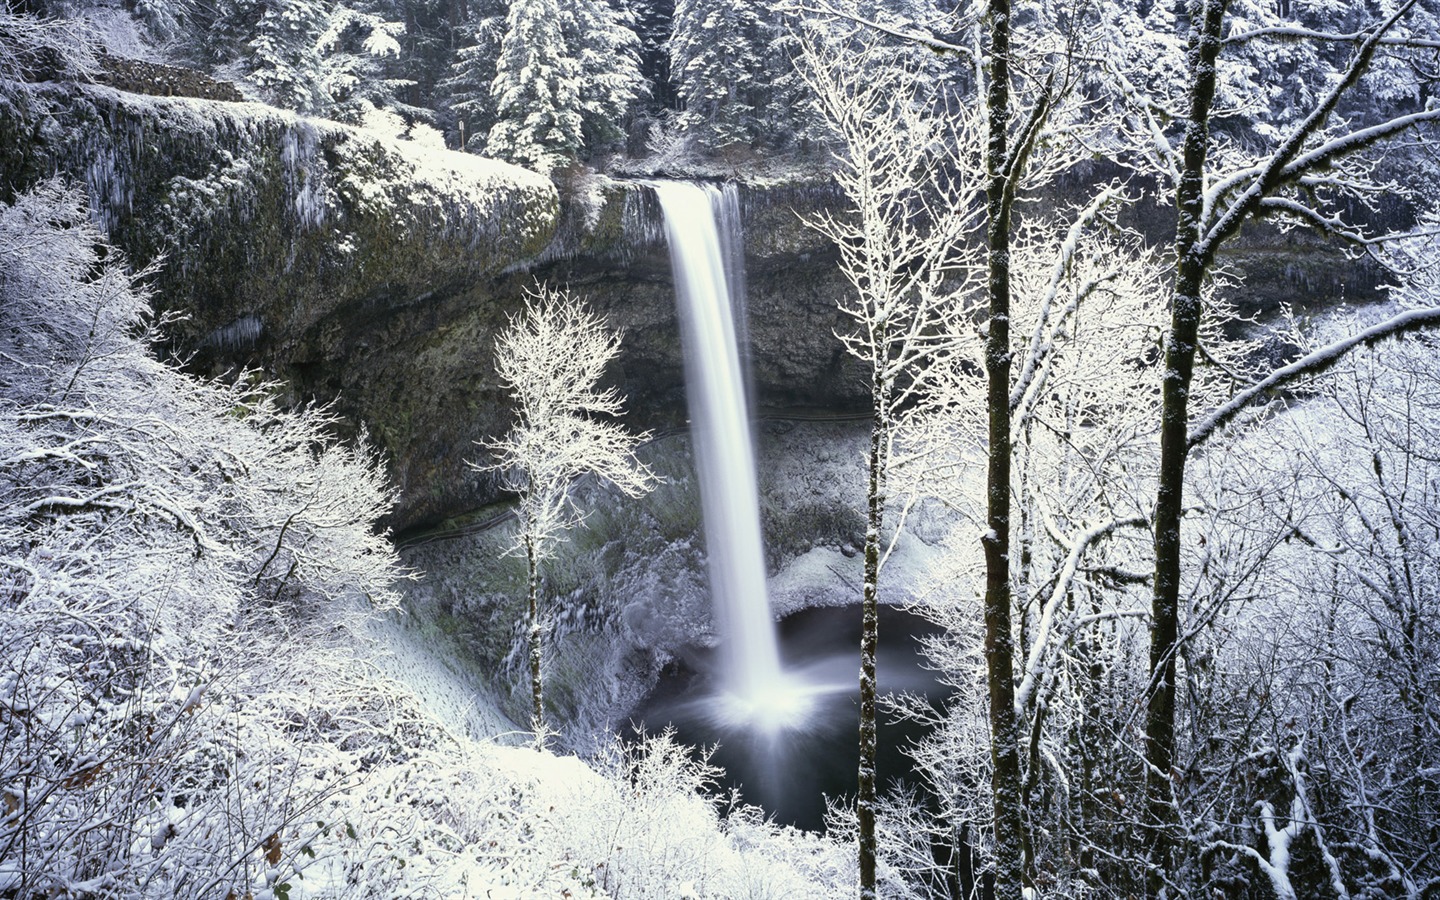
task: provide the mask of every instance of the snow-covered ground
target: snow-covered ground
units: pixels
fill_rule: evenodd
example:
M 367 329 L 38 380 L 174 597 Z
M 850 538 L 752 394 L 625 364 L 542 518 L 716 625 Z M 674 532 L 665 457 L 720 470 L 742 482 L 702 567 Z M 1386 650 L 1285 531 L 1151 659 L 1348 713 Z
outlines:
M 52 185 L 0 208 L 0 635 L 0 895 L 25 899 L 48 896 L 319 898 L 768 898 L 836 896 L 855 880 L 849 850 L 818 836 L 772 827 L 754 809 L 727 809 L 709 790 L 712 772 L 693 752 L 663 735 L 630 747 L 606 739 L 588 760 L 504 744 L 517 736 L 489 696 L 501 674 L 463 666 L 424 616 L 396 617 L 396 587 L 405 581 L 391 546 L 372 526 L 391 500 L 369 450 L 331 445 L 324 411 L 278 409 L 268 385 L 210 385 L 153 360 L 144 342 L 147 303 L 113 257 L 100 261 L 101 241 L 78 194 Z

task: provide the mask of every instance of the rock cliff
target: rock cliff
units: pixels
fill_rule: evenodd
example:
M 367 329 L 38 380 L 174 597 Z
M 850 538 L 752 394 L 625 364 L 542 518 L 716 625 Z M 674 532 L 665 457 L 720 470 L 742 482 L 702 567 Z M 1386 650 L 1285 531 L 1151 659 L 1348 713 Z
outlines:
M 182 316 L 166 327 L 168 348 L 194 369 L 221 377 L 247 367 L 283 382 L 289 400 L 331 402 L 354 428 L 366 427 L 389 457 L 403 499 L 392 524 L 400 528 L 422 525 L 495 499 L 492 487 L 463 464 L 481 452 L 474 442 L 497 436 L 508 424 L 508 404 L 493 375 L 493 339 L 533 278 L 569 284 L 626 332 L 624 356 L 612 374 L 637 427 L 671 427 L 685 420 L 682 369 L 668 258 L 658 208 L 641 186 L 590 175 L 557 190 L 551 182 L 523 169 L 465 154 L 432 150 L 329 122 L 305 119 L 256 104 L 138 95 L 103 86 L 54 83 L 0 89 L 0 194 L 57 175 L 86 186 L 96 219 L 154 289 L 159 310 Z M 834 257 L 791 209 L 829 202 L 825 188 L 746 189 L 743 207 L 749 230 L 751 332 L 757 396 L 766 408 L 853 409 L 864 401 L 866 390 L 832 335 L 836 326 Z

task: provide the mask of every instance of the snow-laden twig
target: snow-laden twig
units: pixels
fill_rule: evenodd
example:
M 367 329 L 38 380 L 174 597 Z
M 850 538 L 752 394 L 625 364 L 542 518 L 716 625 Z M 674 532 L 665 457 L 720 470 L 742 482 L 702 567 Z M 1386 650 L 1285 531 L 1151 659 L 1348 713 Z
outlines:
M 1191 428 L 1187 440 L 1188 445 L 1193 448 L 1203 443 L 1241 412 L 1297 379 L 1322 372 L 1338 363 L 1345 355 L 1358 346 L 1368 345 L 1405 332 L 1440 324 L 1440 306 L 1407 311 L 1313 351 L 1293 362 L 1279 368 L 1199 419 Z
M 1036 688 L 1037 680 L 1043 676 L 1045 658 L 1052 650 L 1050 633 L 1054 628 L 1058 612 L 1075 579 L 1084 555 L 1096 542 L 1123 527 L 1138 527 L 1147 524 L 1143 516 L 1123 519 L 1115 519 L 1092 526 L 1073 539 L 1065 563 L 1057 574 L 1056 582 L 1043 606 L 1041 618 L 1030 653 L 1023 670 L 1024 674 L 1015 692 L 1015 708 L 1018 715 L 1023 715 Z

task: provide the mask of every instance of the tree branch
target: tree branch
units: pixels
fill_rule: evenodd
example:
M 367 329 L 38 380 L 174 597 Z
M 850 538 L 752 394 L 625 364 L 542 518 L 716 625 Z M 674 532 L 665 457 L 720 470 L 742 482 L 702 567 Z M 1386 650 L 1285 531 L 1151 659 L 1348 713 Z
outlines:
M 1362 344 L 1369 345 L 1389 337 L 1433 325 L 1440 325 L 1440 306 L 1406 312 L 1351 336 L 1321 348 L 1287 365 L 1273 371 L 1270 375 L 1234 396 L 1231 400 L 1213 410 L 1196 424 L 1189 434 L 1187 444 L 1191 450 L 1208 439 L 1215 431 L 1232 420 L 1242 411 L 1269 393 L 1302 377 L 1323 372 L 1338 362 L 1352 349 Z

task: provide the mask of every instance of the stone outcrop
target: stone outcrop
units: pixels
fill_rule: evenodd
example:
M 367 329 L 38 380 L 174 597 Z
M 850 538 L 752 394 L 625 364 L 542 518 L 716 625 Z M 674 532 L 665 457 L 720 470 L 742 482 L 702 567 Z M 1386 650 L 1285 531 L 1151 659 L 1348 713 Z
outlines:
M 334 123 L 305 119 L 261 105 L 141 96 L 97 85 L 57 84 L 0 86 L 0 196 L 57 174 L 88 191 L 95 220 L 153 288 L 158 310 L 182 316 L 166 327 L 170 350 L 195 370 L 220 375 L 248 367 L 281 381 L 291 400 L 332 402 L 354 427 L 366 426 L 389 455 L 404 496 L 396 525 L 433 517 L 470 503 L 462 459 L 503 421 L 503 404 L 493 380 L 489 338 L 516 306 L 522 278 L 510 272 L 518 261 L 535 258 L 553 240 L 559 217 L 558 197 L 551 181 L 515 166 L 463 154 L 425 149 Z
M 245 98 L 233 83 L 218 80 L 193 69 L 106 55 L 99 59 L 99 69 L 94 78 L 96 83 L 135 93 L 157 96 L 179 96 L 231 102 L 242 102 Z

